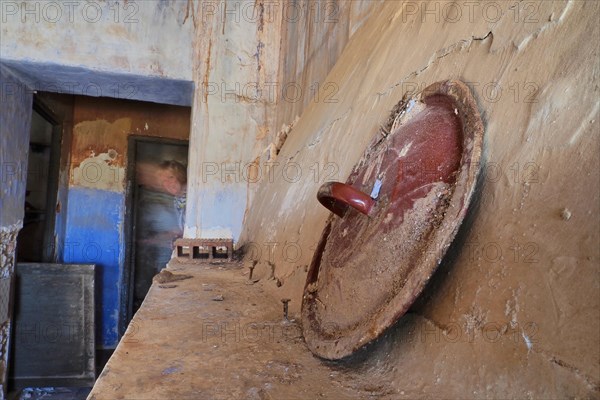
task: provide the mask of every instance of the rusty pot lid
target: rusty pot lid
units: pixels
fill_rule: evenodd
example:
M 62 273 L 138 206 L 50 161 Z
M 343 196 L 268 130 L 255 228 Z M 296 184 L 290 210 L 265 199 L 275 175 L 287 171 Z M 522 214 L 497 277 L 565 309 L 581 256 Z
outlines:
M 482 145 L 483 126 L 476 104 L 467 86 L 460 81 L 445 81 L 433 84 L 414 96 L 404 98 L 394 110 L 386 127 L 377 136 L 354 168 L 346 183 L 330 182 L 323 185 L 318 192 L 318 200 L 332 211 L 322 235 L 308 273 L 302 304 L 302 319 L 305 341 L 314 354 L 327 359 L 341 359 L 377 337 L 404 314 L 416 299 L 437 267 L 454 237 L 465 215 L 476 184 Z

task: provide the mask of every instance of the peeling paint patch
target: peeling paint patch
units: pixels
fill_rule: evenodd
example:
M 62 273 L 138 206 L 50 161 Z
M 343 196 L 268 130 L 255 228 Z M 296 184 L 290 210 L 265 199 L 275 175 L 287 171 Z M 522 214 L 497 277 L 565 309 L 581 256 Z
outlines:
M 20 220 L 16 223 L 7 227 L 0 227 L 0 279 L 5 278 L 12 274 L 14 270 L 15 252 L 18 232 L 22 228 L 23 224 L 22 220 Z
M 124 192 L 125 188 L 125 167 L 116 165 L 115 160 L 119 154 L 114 149 L 110 149 L 108 152 L 90 156 L 79 164 L 81 165 L 73 169 L 72 182 L 74 186 L 97 189 L 101 189 L 116 192 Z
M 87 120 L 77 123 L 74 127 L 73 131 L 72 166 L 76 167 L 87 158 L 95 156 L 96 154 L 105 153 L 112 149 L 118 153 L 118 157 L 111 159 L 111 165 L 125 165 L 124 156 L 127 146 L 127 136 L 132 130 L 132 118 L 120 118 L 111 122 L 104 119 L 95 119 Z M 82 112 L 87 112 L 87 107 Z M 86 114 L 82 116 L 89 118 Z

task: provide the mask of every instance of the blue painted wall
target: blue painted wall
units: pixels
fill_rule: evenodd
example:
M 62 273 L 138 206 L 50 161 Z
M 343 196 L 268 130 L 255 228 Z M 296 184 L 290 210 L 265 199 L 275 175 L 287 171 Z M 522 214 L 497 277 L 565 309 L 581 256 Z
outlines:
M 124 210 L 124 194 L 120 193 L 97 189 L 70 187 L 69 192 L 67 219 L 67 227 L 63 254 L 65 263 L 92 263 L 97 265 L 96 280 L 96 300 L 100 307 L 96 306 L 96 342 L 99 347 L 114 348 L 118 341 L 118 320 L 120 289 L 120 265 L 124 264 L 123 222 Z

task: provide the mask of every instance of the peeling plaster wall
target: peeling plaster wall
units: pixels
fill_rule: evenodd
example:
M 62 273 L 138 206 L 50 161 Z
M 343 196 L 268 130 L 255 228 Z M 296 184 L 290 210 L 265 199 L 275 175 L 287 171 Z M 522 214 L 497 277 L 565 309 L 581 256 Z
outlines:
M 272 132 L 275 100 L 261 93 L 268 82 L 277 82 L 280 35 L 280 15 L 268 17 L 270 22 L 265 21 L 265 14 L 250 1 L 232 3 L 224 2 L 212 2 L 217 10 L 207 9 L 204 4 L 198 4 L 196 11 L 197 28 L 194 49 L 194 66 L 193 77 L 196 84 L 196 91 L 193 108 L 192 135 L 190 139 L 188 194 L 185 237 L 239 237 L 249 189 L 249 182 L 242 177 L 243 169 L 260 153 L 262 140 Z M 255 18 L 245 18 L 241 12 L 247 5 L 258 13 Z
M 434 396 L 457 398 L 486 396 L 550 398 L 573 397 L 597 397 L 600 385 L 599 302 L 600 223 L 599 52 L 597 41 L 600 4 L 594 1 L 494 2 L 472 3 L 470 8 L 462 7 L 461 14 L 443 14 L 452 10 L 443 2 L 386 2 L 380 6 L 354 35 L 326 79 L 339 85 L 338 103 L 309 104 L 280 152 L 277 161 L 298 163 L 304 173 L 297 182 L 275 173 L 273 183 L 263 180 L 248 211 L 242 238 L 264 248 L 254 276 L 267 279 L 274 270 L 273 289 L 280 297 L 292 297 L 291 313 L 298 313 L 307 269 L 329 213 L 315 201 L 318 188 L 326 180 L 345 180 L 368 143 L 405 93 L 448 78 L 466 80 L 474 91 L 486 125 L 483 178 L 475 203 L 454 247 L 411 312 L 380 340 L 357 355 L 358 366 L 350 367 L 372 377 L 372 389 L 356 387 L 366 394 L 380 393 L 391 398 Z M 322 167 L 333 162 L 335 174 L 324 171 L 315 177 L 314 166 Z M 300 249 L 299 256 L 284 252 L 289 243 Z M 271 255 L 264 249 L 276 244 Z
M 69 185 L 66 235 L 63 252 L 64 263 L 94 263 L 98 265 L 96 286 L 101 294 L 97 301 L 100 305 L 97 336 L 101 347 L 112 348 L 117 344 L 121 281 L 125 259 L 125 234 L 124 230 L 126 173 L 129 135 L 149 136 L 185 140 L 189 138 L 190 108 L 100 98 L 76 97 L 74 106 L 73 133 L 69 171 Z
M 123 1 L 107 0 L 87 2 L 47 1 L 43 0 L 34 2 L 4 1 L 0 4 L 1 35 L 0 58 L 5 61 L 14 60 L 45 64 L 52 63 L 75 67 L 84 67 L 99 71 L 123 72 L 143 76 L 154 76 L 191 81 L 191 44 L 193 33 L 193 26 L 190 16 L 189 2 L 173 0 L 141 1 Z
M 247 209 L 260 182 L 282 170 L 270 170 L 267 164 L 271 160 L 268 147 L 283 124 L 290 124 L 313 99 L 319 88 L 325 86 L 328 91 L 320 100 L 335 98 L 336 86 L 324 80 L 351 36 L 380 1 L 339 1 L 317 2 L 303 0 L 296 2 L 240 1 L 232 2 L 216 1 L 196 4 L 195 14 L 196 34 L 194 45 L 194 78 L 196 92 L 193 109 L 193 125 L 190 150 L 190 171 L 197 172 L 188 182 L 188 202 L 185 237 L 233 237 L 236 241 L 240 236 L 243 219 L 247 216 Z
M 17 235 L 23 224 L 24 208 L 27 177 L 27 163 L 32 107 L 32 97 L 31 93 L 21 90 L 22 86 L 17 78 L 4 68 L 0 66 L 0 243 L 0 283 L 3 290 L 0 293 L 0 398 L 4 398 L 7 366 L 9 335 L 11 327 L 11 314 L 9 296 L 6 282 L 10 282 L 9 278 L 14 275 L 16 241 Z
M 14 281 L 15 255 L 17 236 L 19 231 L 22 227 L 22 222 L 7 227 L 0 225 L 0 328 L 0 400 L 5 400 L 6 384 L 10 350 L 10 335 L 12 327 L 12 314 L 10 294 L 11 284 Z

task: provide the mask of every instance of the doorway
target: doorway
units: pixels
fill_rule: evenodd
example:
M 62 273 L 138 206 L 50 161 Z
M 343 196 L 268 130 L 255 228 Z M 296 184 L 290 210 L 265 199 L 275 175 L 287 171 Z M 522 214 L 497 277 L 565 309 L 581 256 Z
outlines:
M 187 180 L 188 141 L 179 140 L 131 136 L 128 143 L 127 211 L 126 220 L 127 244 L 125 274 L 126 281 L 122 304 L 126 305 L 121 323 L 121 334 L 123 334 L 129 322 L 142 303 L 152 283 L 152 279 L 171 259 L 175 239 L 182 237 L 185 208 L 185 191 Z
M 17 241 L 17 262 L 53 262 L 55 255 L 54 235 L 55 219 L 55 208 L 57 196 L 62 127 L 58 119 L 37 96 L 34 98 L 30 134 L 27 175 L 26 194 L 23 227 L 19 233 Z

